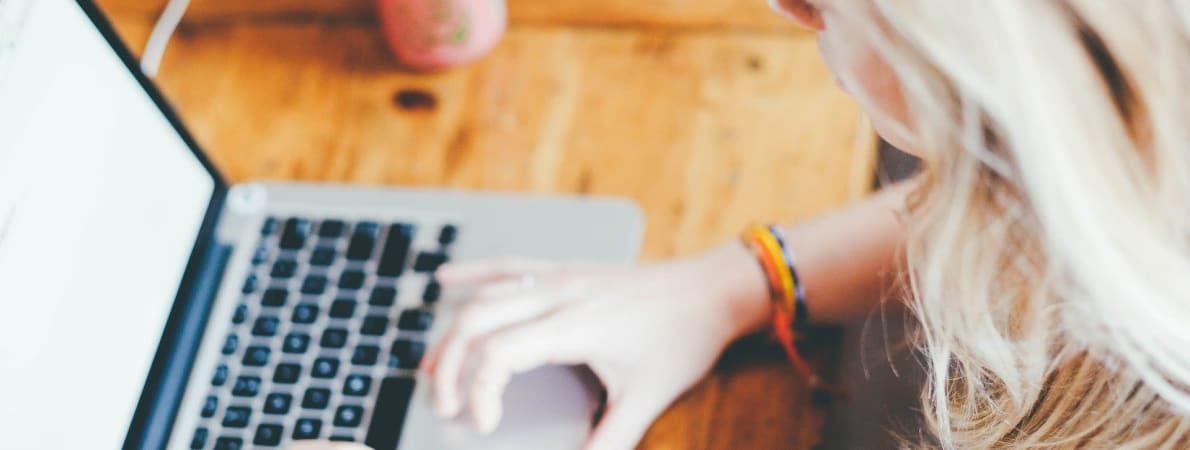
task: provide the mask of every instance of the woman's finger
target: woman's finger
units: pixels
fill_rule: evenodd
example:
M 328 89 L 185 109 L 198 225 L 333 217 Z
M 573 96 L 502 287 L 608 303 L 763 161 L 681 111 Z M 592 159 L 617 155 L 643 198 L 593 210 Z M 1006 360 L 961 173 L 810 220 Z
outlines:
M 560 318 L 558 314 L 549 314 L 526 323 L 493 333 L 480 339 L 474 347 L 476 363 L 468 394 L 471 413 L 480 432 L 489 433 L 495 430 L 503 413 L 502 394 L 512 376 L 549 364 L 569 364 L 581 362 L 580 343 L 560 331 L 569 327 L 568 321 Z
M 496 260 L 485 260 L 462 263 L 448 263 L 441 266 L 435 274 L 435 279 L 445 286 L 452 287 L 463 287 L 469 285 L 477 285 L 498 283 L 487 290 L 490 297 L 492 291 L 518 288 L 515 284 L 508 282 L 515 276 L 521 279 L 532 272 L 544 270 L 547 264 L 536 260 L 508 258 Z M 449 333 L 446 338 L 439 341 L 439 345 L 432 346 L 423 359 L 420 367 L 422 371 L 430 375 L 435 373 L 443 350 L 446 346 L 441 344 L 449 340 Z M 472 297 L 481 297 L 486 293 L 482 291 Z
M 450 263 L 441 266 L 435 274 L 436 279 L 445 286 L 459 286 L 483 284 L 501 281 L 522 276 L 528 274 L 539 274 L 551 270 L 556 263 L 523 258 L 507 258 L 501 259 L 476 261 L 472 262 Z
M 461 408 L 461 399 L 459 393 L 459 383 L 468 348 L 474 339 L 491 332 L 545 314 L 560 302 L 560 294 L 546 287 L 527 290 L 517 282 L 505 282 L 484 288 L 474 300 L 464 305 L 455 318 L 454 322 L 443 337 L 431 350 L 425 364 L 434 381 L 433 390 L 438 413 L 445 417 L 457 415 Z

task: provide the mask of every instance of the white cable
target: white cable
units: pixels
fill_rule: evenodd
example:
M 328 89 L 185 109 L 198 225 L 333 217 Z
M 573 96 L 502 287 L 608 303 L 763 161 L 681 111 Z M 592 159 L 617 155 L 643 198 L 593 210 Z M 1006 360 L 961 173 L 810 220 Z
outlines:
M 169 0 L 154 27 L 148 39 L 141 61 L 141 69 L 144 74 L 152 79 L 158 72 L 165 51 L 169 41 L 188 8 L 190 0 Z

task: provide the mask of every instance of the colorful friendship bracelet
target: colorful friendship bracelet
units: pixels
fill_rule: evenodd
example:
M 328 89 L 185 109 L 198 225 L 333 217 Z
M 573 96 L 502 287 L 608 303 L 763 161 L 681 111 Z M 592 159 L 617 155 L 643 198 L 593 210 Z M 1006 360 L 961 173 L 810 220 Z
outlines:
M 808 308 L 806 302 L 805 290 L 798 276 L 791 248 L 786 243 L 785 235 L 777 226 L 769 225 L 768 228 L 771 234 L 777 241 L 782 251 L 786 269 L 792 280 L 793 287 L 794 311 L 794 320 L 793 325 L 796 330 L 804 329 L 808 320 Z
M 769 287 L 774 301 L 780 300 L 781 306 L 793 316 L 793 324 L 796 330 L 803 329 L 808 321 L 808 310 L 804 288 L 796 270 L 792 251 L 786 243 L 785 235 L 775 226 L 754 226 L 746 230 L 743 237 L 747 247 L 754 252 L 768 275 Z
M 753 233 L 753 239 L 760 244 L 764 251 L 763 255 L 764 259 L 763 263 L 773 272 L 776 284 L 773 288 L 779 295 L 773 300 L 779 300 L 784 309 L 791 312 L 794 310 L 794 294 L 796 287 L 789 271 L 784 268 L 784 261 L 783 250 L 779 240 L 771 232 L 768 228 L 758 227 Z
M 741 237 L 744 245 L 754 253 L 766 278 L 773 307 L 772 332 L 781 345 L 794 368 L 815 391 L 822 386 L 820 380 L 796 348 L 796 342 L 807 318 L 807 311 L 804 292 L 793 266 L 791 253 L 785 244 L 785 238 L 776 227 L 758 225 L 748 228 Z

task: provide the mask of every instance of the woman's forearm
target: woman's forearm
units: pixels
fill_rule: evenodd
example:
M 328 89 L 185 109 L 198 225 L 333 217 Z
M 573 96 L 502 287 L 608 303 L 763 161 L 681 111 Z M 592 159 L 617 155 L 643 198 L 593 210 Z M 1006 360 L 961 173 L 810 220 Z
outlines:
M 815 323 L 838 324 L 866 316 L 889 293 L 904 267 L 901 249 L 905 236 L 900 214 L 904 211 L 906 198 L 912 188 L 912 184 L 904 183 L 889 187 L 865 200 L 809 221 L 799 223 L 786 228 L 787 237 L 796 259 L 795 263 L 805 290 L 811 321 Z
M 904 210 L 906 197 L 912 188 L 907 182 L 885 189 L 869 198 L 819 217 L 783 228 L 792 251 L 800 280 L 805 289 L 811 323 L 837 324 L 863 317 L 871 311 L 895 283 L 902 266 L 899 249 L 903 241 L 904 231 L 898 215 Z M 724 286 L 730 286 L 730 293 L 724 298 L 731 303 L 730 309 L 733 320 L 740 325 L 740 335 L 760 330 L 767 325 L 770 312 L 766 283 L 753 255 L 741 245 L 733 243 L 713 251 L 709 259 L 717 267 Z

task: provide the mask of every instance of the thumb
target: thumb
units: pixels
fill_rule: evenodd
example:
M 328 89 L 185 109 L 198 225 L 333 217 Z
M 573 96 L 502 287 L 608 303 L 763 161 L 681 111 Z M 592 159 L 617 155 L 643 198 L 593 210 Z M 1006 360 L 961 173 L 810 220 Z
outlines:
M 620 400 L 609 404 L 608 408 L 586 445 L 585 450 L 619 450 L 635 448 L 656 417 L 668 406 L 668 402 L 662 398 L 650 393 L 646 390 L 624 392 Z

